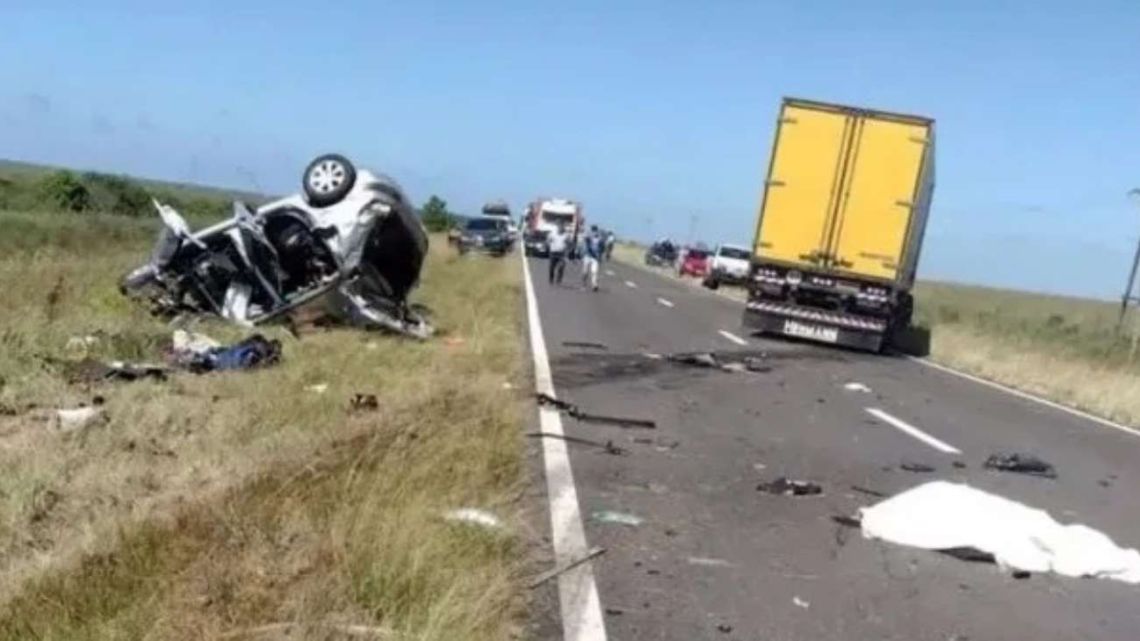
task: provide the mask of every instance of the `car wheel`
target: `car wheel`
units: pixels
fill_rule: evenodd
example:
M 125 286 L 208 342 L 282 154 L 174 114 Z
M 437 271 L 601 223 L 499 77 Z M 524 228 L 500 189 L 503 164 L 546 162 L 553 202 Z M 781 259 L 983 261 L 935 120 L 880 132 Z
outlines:
M 309 203 L 317 207 L 327 207 L 343 200 L 352 188 L 356 179 L 356 171 L 352 162 L 340 154 L 325 154 L 314 159 L 305 170 L 302 181 L 305 194 Z

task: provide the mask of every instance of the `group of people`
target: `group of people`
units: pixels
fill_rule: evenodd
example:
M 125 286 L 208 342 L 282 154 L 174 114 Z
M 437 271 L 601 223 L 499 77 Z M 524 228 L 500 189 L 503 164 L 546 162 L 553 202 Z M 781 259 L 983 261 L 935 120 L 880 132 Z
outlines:
M 549 283 L 561 285 L 572 242 L 579 245 L 582 264 L 582 278 L 583 286 L 588 286 L 594 291 L 598 291 L 598 276 L 599 266 L 602 261 L 611 259 L 616 236 L 611 232 L 603 234 L 596 226 L 591 226 L 589 232 L 580 239 L 571 237 L 565 228 L 559 227 L 549 233 L 547 240 L 549 259 Z

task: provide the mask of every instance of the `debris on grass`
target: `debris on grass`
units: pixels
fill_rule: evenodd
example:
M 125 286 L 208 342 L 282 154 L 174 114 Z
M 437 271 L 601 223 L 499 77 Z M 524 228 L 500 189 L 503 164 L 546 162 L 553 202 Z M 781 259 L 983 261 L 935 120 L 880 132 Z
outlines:
M 244 370 L 268 366 L 278 363 L 281 357 L 281 341 L 268 339 L 260 334 L 254 334 L 239 342 L 229 346 L 219 346 L 202 349 L 205 343 L 192 341 L 185 350 L 171 349 L 170 361 L 175 365 L 195 373 L 202 373 L 218 371 Z
M 378 399 L 375 394 L 361 393 L 355 393 L 350 400 L 350 409 L 353 411 L 376 411 L 379 407 Z
M 213 349 L 221 347 L 221 344 L 210 336 L 200 333 L 192 332 L 181 329 L 176 329 L 172 335 L 172 351 L 181 353 L 186 352 L 197 354 L 203 354 Z
M 785 477 L 780 477 L 772 481 L 760 483 L 756 489 L 769 494 L 787 496 L 812 496 L 822 494 L 822 489 L 820 485 L 810 481 L 789 479 Z
M 61 366 L 63 377 L 71 384 L 91 384 L 107 381 L 134 381 L 147 378 L 164 381 L 169 370 L 161 365 L 142 363 L 130 363 L 122 361 L 103 362 L 92 359 L 84 359 L 76 362 L 64 361 Z
M 86 406 L 70 409 L 59 409 L 55 411 L 55 428 L 62 432 L 73 432 L 87 428 L 107 420 L 106 414 L 101 406 Z
M 910 489 L 860 511 L 860 524 L 865 537 L 917 548 L 938 551 L 971 561 L 994 562 L 1005 568 L 1030 572 L 1053 572 L 1063 576 L 1113 579 L 1132 584 L 1140 584 L 1140 551 L 1119 547 L 1105 534 L 1084 525 L 1058 523 L 1048 512 L 962 484 L 934 481 Z
M 329 385 L 326 383 L 319 383 L 306 386 L 305 389 L 307 391 L 318 394 L 323 394 L 328 391 Z
M 1033 456 L 1015 453 L 1001 453 L 992 455 L 984 461 L 983 468 L 1018 473 L 1052 479 L 1057 478 L 1057 473 L 1053 465 Z
M 477 508 L 466 507 L 452 510 L 447 512 L 444 516 L 446 521 L 474 525 L 494 530 L 501 529 L 503 525 L 500 519 L 489 511 Z
M 551 569 L 541 573 L 533 578 L 528 584 L 528 589 L 534 589 L 576 567 L 592 560 L 606 552 L 605 548 L 599 547 L 593 547 L 583 555 L 577 558 L 570 560 Z
M 644 521 L 641 517 L 628 513 L 606 510 L 596 511 L 591 514 L 591 521 L 599 523 L 610 524 L 616 524 L 634 527 L 640 526 Z

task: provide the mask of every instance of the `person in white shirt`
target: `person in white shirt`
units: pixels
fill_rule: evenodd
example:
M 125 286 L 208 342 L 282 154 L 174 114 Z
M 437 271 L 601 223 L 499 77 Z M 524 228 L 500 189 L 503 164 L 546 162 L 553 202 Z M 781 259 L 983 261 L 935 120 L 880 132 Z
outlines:
M 548 277 L 551 284 L 561 284 L 565 268 L 566 254 L 568 248 L 569 238 L 563 228 L 560 226 L 552 230 L 547 236 L 549 272 Z

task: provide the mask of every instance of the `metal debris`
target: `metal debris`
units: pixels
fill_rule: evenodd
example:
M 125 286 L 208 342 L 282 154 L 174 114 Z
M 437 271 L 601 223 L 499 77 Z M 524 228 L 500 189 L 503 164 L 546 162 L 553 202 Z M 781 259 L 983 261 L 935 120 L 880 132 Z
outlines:
M 629 455 L 630 451 L 614 444 L 612 440 L 604 442 L 578 437 L 564 435 L 547 432 L 532 432 L 527 434 L 528 437 L 547 438 L 552 438 L 565 441 L 565 442 L 579 444 L 598 448 L 603 450 L 608 454 L 619 456 L 624 456 Z
M 539 406 L 549 406 L 565 412 L 570 416 L 582 422 L 600 423 L 623 427 L 654 429 L 656 425 L 654 420 L 593 414 L 582 411 L 578 406 L 545 393 L 540 392 L 535 395 Z
M 760 483 L 756 489 L 769 494 L 788 496 L 810 496 L 822 494 L 822 489 L 819 484 L 809 481 L 789 479 L 785 477 L 779 477 L 773 481 Z
M 564 573 L 605 553 L 605 548 L 599 547 L 594 547 L 582 556 L 555 567 L 538 575 L 529 582 L 527 588 L 532 589 L 537 588 L 549 580 L 557 577 Z
M 379 405 L 377 396 L 373 394 L 356 393 L 350 400 L 350 409 L 356 411 L 373 411 L 378 409 Z
M 805 609 L 807 609 L 810 607 L 810 603 L 802 599 L 798 596 L 793 596 L 793 604 L 798 607 Z
M 986 459 L 983 468 L 1018 473 L 1052 479 L 1057 478 L 1057 473 L 1053 465 L 1033 456 L 1015 453 L 995 454 Z

